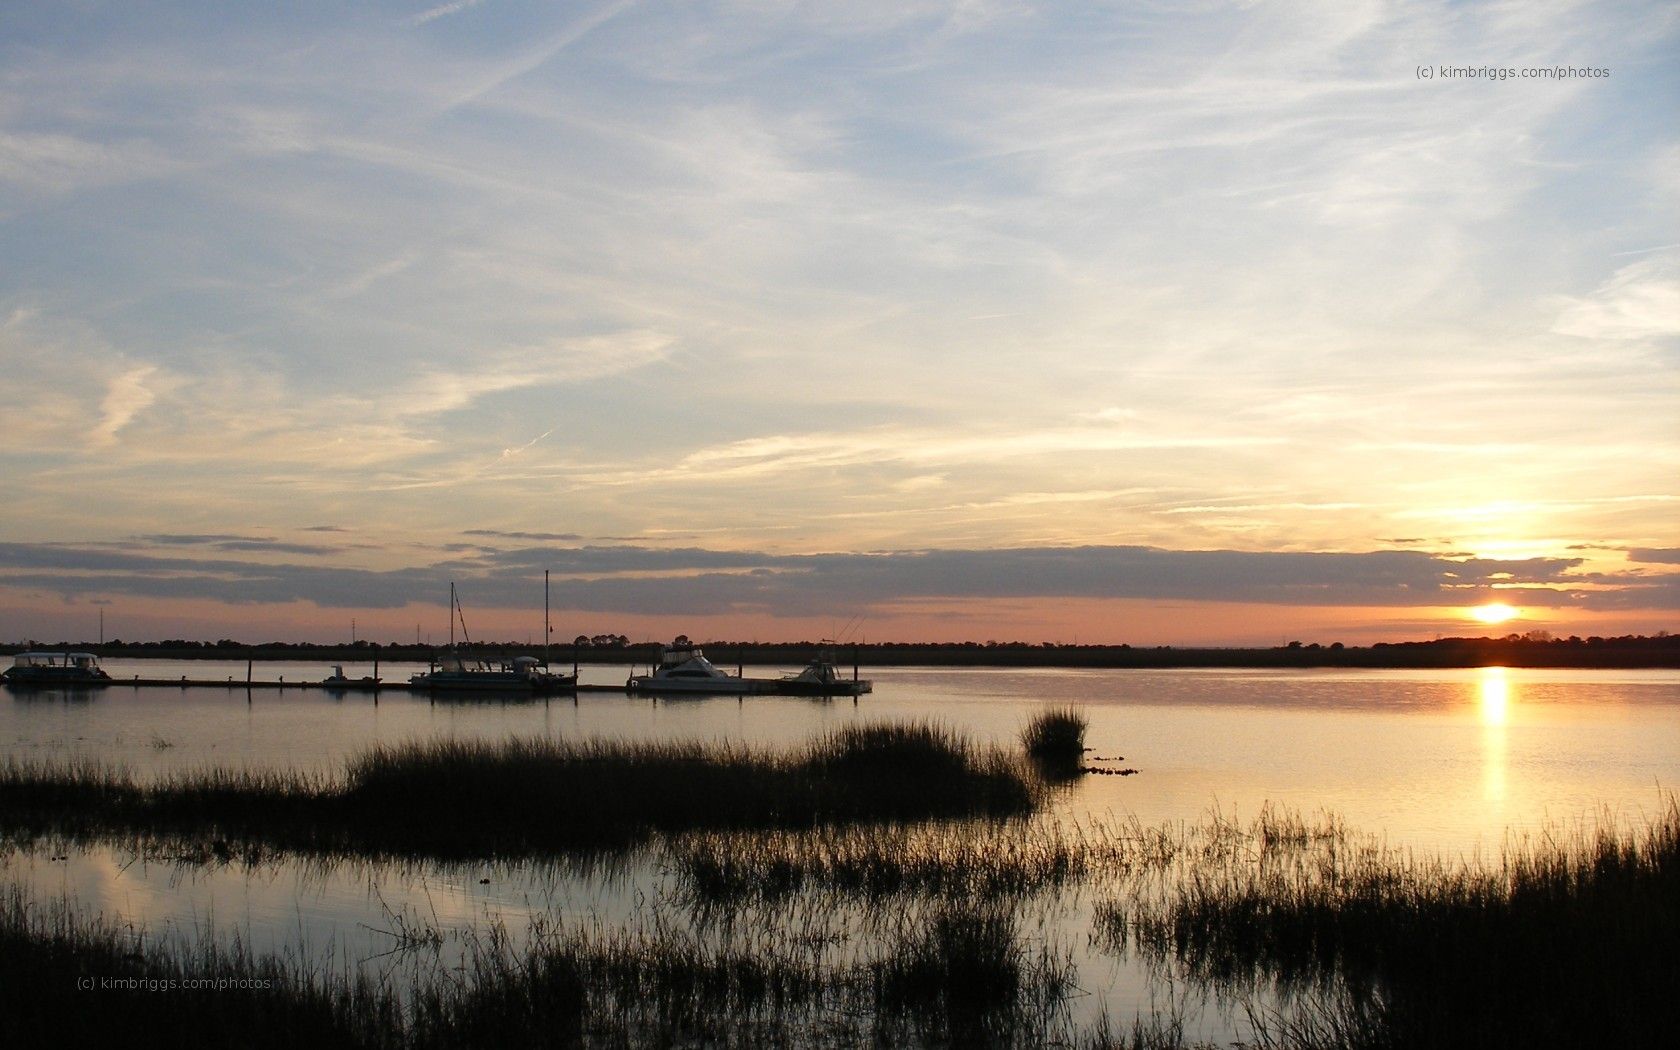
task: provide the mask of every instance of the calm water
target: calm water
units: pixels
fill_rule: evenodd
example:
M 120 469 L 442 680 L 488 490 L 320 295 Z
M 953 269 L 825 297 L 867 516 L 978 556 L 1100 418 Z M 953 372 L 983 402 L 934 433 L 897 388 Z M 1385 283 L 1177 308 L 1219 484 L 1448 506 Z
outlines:
M 0 693 L 0 746 L 24 760 L 84 757 L 124 765 L 143 777 L 208 766 L 306 769 L 336 775 L 346 757 L 372 744 L 447 737 L 498 740 L 513 736 L 728 740 L 779 747 L 861 719 L 931 719 L 1008 746 L 1033 712 L 1047 704 L 1075 704 L 1091 721 L 1087 742 L 1106 767 L 1137 769 L 1137 776 L 1086 776 L 1058 804 L 1064 817 L 1082 821 L 1135 815 L 1147 824 L 1197 820 L 1214 807 L 1247 818 L 1267 802 L 1338 813 L 1353 827 L 1425 854 L 1496 856 L 1507 834 L 1610 815 L 1631 822 L 1657 810 L 1660 792 L 1680 785 L 1680 672 L 1482 670 L 1381 672 L 962 670 L 908 668 L 874 671 L 875 692 L 856 703 L 785 698 L 652 700 L 602 694 L 531 703 L 441 702 L 403 694 L 330 696 L 320 691 L 114 687 L 85 696 Z M 655 862 L 633 863 L 614 873 L 571 874 L 536 865 L 433 867 L 266 865 L 261 870 L 138 862 L 118 851 L 92 848 L 55 861 L 40 850 L 4 857 L 0 877 L 42 900 L 66 897 L 79 907 L 167 932 L 236 932 L 260 949 L 289 950 L 344 966 L 403 965 L 383 957 L 395 914 L 421 917 L 448 931 L 450 947 L 496 919 L 516 930 L 540 915 L 626 925 L 645 920 L 667 878 Z M 1138 965 L 1091 949 L 1088 893 L 1043 903 L 1036 921 L 1080 966 L 1081 1014 L 1129 1018 L 1169 992 Z M 110 662 L 115 677 L 245 677 L 245 664 Z M 1190 1034 L 1220 1041 L 1245 1035 L 1242 1018 L 1213 1006 L 1200 1013 L 1192 996 Z M 318 678 L 326 668 L 312 664 L 259 664 L 255 678 Z M 585 668 L 584 682 L 622 683 L 624 668 Z M 840 912 L 823 919 L 838 927 L 868 923 L 870 916 Z M 409 667 L 384 664 L 387 681 L 407 676 Z

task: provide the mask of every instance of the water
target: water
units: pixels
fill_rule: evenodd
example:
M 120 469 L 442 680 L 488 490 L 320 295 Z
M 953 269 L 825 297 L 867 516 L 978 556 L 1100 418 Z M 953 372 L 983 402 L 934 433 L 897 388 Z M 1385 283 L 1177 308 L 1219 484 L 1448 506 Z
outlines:
M 93 694 L 0 695 L 0 742 L 14 759 L 82 758 L 123 765 L 143 779 L 208 766 L 298 769 L 336 776 L 347 757 L 373 744 L 446 737 L 493 740 L 522 737 L 735 741 L 777 748 L 859 720 L 928 719 L 958 727 L 978 739 L 1011 746 L 1025 720 L 1046 704 L 1074 704 L 1088 716 L 1094 765 L 1137 771 L 1136 776 L 1086 776 L 1056 802 L 1059 817 L 1080 822 L 1138 817 L 1146 824 L 1199 820 L 1212 809 L 1252 817 L 1265 802 L 1338 814 L 1352 826 L 1423 854 L 1495 857 L 1508 835 L 1610 815 L 1629 823 L 1657 810 L 1661 790 L 1680 784 L 1680 672 L 1486 669 L 1439 671 L 1121 671 L 904 668 L 874 671 L 875 691 L 858 702 L 781 698 L 651 700 L 596 693 L 534 702 L 437 702 L 404 693 L 330 695 L 320 691 L 115 686 Z M 300 953 L 345 968 L 407 965 L 409 955 L 386 956 L 401 921 L 424 920 L 446 932 L 445 963 L 488 923 L 500 921 L 516 934 L 533 918 L 548 917 L 619 926 L 643 922 L 670 889 L 671 878 L 654 859 L 631 860 L 613 872 L 578 873 L 534 864 L 378 865 L 148 863 L 113 849 L 89 847 L 54 858 L 43 848 L 6 856 L 0 877 L 42 900 L 66 898 L 83 910 L 185 936 L 237 933 L 257 949 Z M 1033 923 L 1074 956 L 1086 996 L 1075 1010 L 1127 1019 L 1171 991 L 1138 964 L 1090 946 L 1090 909 L 1099 888 L 1039 902 Z M 114 677 L 245 678 L 245 663 L 111 661 Z M 1191 997 L 1189 1034 L 1217 1041 L 1245 1036 L 1243 1019 Z M 254 669 L 259 680 L 319 678 L 314 664 L 266 664 Z M 621 683 L 623 667 L 585 668 L 584 683 Z M 869 918 L 840 911 L 822 920 L 840 928 Z M 381 665 L 387 681 L 406 677 L 408 666 Z M 372 667 L 346 666 L 352 678 Z

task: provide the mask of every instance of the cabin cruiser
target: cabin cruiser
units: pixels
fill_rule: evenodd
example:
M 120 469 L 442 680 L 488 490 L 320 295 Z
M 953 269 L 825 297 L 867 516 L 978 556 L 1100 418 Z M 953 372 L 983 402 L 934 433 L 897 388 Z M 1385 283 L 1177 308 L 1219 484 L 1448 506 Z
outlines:
M 872 681 L 858 678 L 855 668 L 851 677 L 846 677 L 831 663 L 819 656 L 806 665 L 804 669 L 797 674 L 785 676 L 776 683 L 776 692 L 787 695 L 844 696 L 857 696 L 872 691 Z
M 705 656 L 701 648 L 691 643 L 686 636 L 680 636 L 670 645 L 662 646 L 659 661 L 650 675 L 631 675 L 626 684 L 626 692 L 669 694 L 679 693 L 696 694 L 744 695 L 774 692 L 776 683 L 772 681 L 751 679 L 729 674 L 713 665 Z
M 542 661 L 530 656 L 521 656 L 512 661 L 495 664 L 480 660 L 469 663 L 455 653 L 449 653 L 429 665 L 427 672 L 415 674 L 410 679 L 411 689 L 433 692 L 521 692 L 535 695 L 575 691 L 577 677 L 548 671 Z
M 26 686 L 103 686 L 111 681 L 109 674 L 99 667 L 97 655 L 85 652 L 50 652 L 32 651 L 15 654 L 13 666 L 0 674 L 0 680 L 9 685 Z

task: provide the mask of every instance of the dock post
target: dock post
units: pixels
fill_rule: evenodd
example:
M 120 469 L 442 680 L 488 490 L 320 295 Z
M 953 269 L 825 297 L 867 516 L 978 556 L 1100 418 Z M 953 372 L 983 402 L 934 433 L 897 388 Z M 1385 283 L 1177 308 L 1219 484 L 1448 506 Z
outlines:
M 247 666 L 247 675 L 246 682 L 248 689 L 252 681 L 252 670 L 253 660 L 248 657 Z

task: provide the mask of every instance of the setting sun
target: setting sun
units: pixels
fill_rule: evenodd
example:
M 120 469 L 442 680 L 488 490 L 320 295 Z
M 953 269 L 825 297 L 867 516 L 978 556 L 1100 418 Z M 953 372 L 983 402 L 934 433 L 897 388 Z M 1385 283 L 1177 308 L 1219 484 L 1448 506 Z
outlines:
M 1468 609 L 1469 614 L 1476 620 L 1489 625 L 1504 623 L 1519 616 L 1520 610 L 1504 603 L 1492 603 Z

